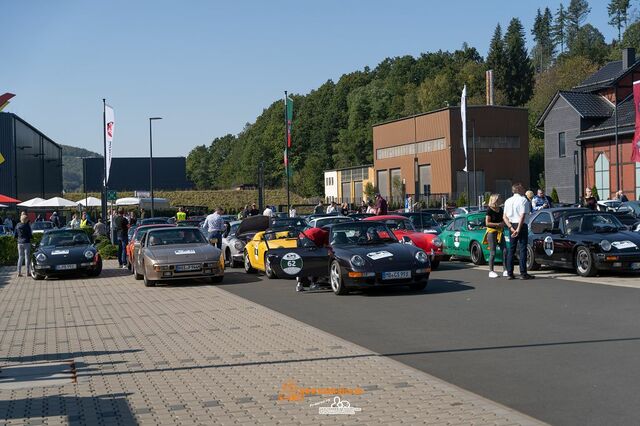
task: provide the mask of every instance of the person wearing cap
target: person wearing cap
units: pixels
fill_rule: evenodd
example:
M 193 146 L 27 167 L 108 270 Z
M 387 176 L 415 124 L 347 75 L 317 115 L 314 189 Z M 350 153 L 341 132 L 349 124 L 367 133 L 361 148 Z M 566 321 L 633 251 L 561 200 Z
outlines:
M 388 205 L 386 200 L 382 197 L 380 193 L 376 193 L 375 197 L 376 199 L 376 210 L 375 214 L 378 215 L 386 215 L 388 212 Z

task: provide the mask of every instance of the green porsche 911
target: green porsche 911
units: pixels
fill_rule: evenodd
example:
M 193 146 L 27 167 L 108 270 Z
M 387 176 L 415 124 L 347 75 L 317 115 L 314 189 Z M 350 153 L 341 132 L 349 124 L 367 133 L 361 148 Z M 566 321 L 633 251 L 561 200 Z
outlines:
M 456 217 L 444 230 L 440 235 L 440 238 L 443 242 L 443 253 L 447 256 L 453 256 L 459 258 L 467 258 L 477 265 L 485 264 L 489 259 L 489 248 L 483 241 L 486 230 L 485 221 L 486 212 L 478 212 Z M 498 247 L 496 253 L 496 262 L 502 263 L 502 250 Z M 509 236 L 505 235 L 506 246 L 509 247 Z

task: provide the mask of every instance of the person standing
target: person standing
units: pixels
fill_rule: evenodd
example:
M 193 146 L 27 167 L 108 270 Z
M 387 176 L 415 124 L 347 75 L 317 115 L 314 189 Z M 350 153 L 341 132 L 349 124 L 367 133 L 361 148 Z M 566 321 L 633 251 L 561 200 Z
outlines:
M 326 210 L 326 213 L 329 214 L 337 212 L 337 203 L 334 201 L 332 201 Z
M 140 213 L 140 219 L 145 219 L 146 215 L 146 213 L 144 209 L 145 208 L 141 208 Z
M 80 227 L 80 223 L 81 223 L 78 219 L 76 214 L 73 214 L 70 224 L 71 229 L 79 229 Z
M 375 198 L 376 196 L 376 215 L 387 215 L 388 213 L 388 205 L 386 200 L 382 197 L 380 193 L 376 193 Z
M 314 209 L 314 214 L 322 214 L 324 210 L 324 207 L 322 201 L 319 201 L 315 208 Z
M 616 194 L 616 199 L 621 202 L 627 202 L 629 201 L 627 196 L 626 196 L 622 190 L 619 190 Z
M 500 195 L 495 193 L 490 196 L 485 219 L 486 230 L 484 243 L 488 245 L 490 254 L 489 259 L 489 266 L 490 270 L 489 275 L 490 278 L 497 278 L 498 274 L 494 270 L 495 257 L 497 246 L 501 249 L 503 260 L 503 271 L 507 270 L 505 266 L 506 258 L 505 250 L 506 246 L 503 231 L 504 226 L 503 215 L 503 210 L 500 206 Z
M 260 212 L 257 208 L 256 203 L 252 203 L 251 208 L 249 215 L 250 216 L 257 216 L 261 213 Z
M 506 270 L 506 274 L 509 280 L 514 279 L 514 260 L 516 249 L 518 249 L 519 259 L 520 279 L 527 280 L 535 278 L 527 273 L 526 264 L 527 257 L 528 227 L 525 221 L 528 213 L 530 213 L 531 205 L 527 198 L 522 195 L 524 191 L 522 184 L 517 183 L 512 186 L 513 196 L 506 200 L 504 205 L 503 220 L 507 227 L 511 233 L 510 240 L 510 246 L 507 255 Z
M 267 205 L 265 209 L 262 214 L 264 215 L 262 216 L 272 217 L 275 215 L 273 209 L 272 210 L 271 206 Z
M 376 208 L 373 202 L 374 201 L 369 201 L 368 204 L 367 208 L 365 213 L 370 214 L 376 214 L 377 209 Z
M 30 255 L 32 232 L 27 215 L 23 212 L 20 217 L 20 223 L 17 224 L 14 231 L 14 235 L 17 241 L 18 256 L 17 273 L 17 277 L 22 277 L 22 264 L 25 263 L 27 275 L 30 275 L 31 271 Z
M 222 217 L 222 208 L 217 207 L 212 214 L 208 215 L 205 221 L 205 228 L 208 234 L 208 239 L 211 240 L 215 239 L 217 241 L 215 243 L 216 247 L 221 248 L 222 242 L 222 234 L 225 230 L 225 226 L 224 221 Z
M 9 216 L 7 216 L 4 221 L 3 225 L 9 229 L 9 230 L 13 231 L 14 227 L 13 222 Z
M 346 216 L 350 215 L 349 214 L 349 206 L 346 202 L 342 204 L 340 211 L 341 215 Z
M 83 211 L 82 216 L 80 223 L 80 228 L 83 229 L 88 228 L 92 228 L 92 225 L 90 221 L 87 216 L 87 213 Z
M 586 187 L 588 188 L 585 188 L 585 192 L 583 206 L 591 210 L 596 210 L 598 209 L 597 200 L 598 202 L 597 197 L 593 196 L 591 188 Z
M 124 215 L 124 209 L 121 208 L 118 212 L 118 216 L 114 219 L 115 227 L 116 237 L 118 248 L 118 261 L 121 268 L 127 268 L 127 263 L 126 246 L 128 243 L 128 231 L 129 223 L 127 219 Z
M 184 221 L 187 219 L 187 216 L 185 212 L 184 211 L 183 207 L 179 207 L 179 209 L 177 213 L 176 214 L 176 220 L 177 222 Z
M 545 195 L 545 191 L 542 189 L 538 189 L 536 194 L 531 201 L 532 205 L 532 211 L 537 211 L 543 209 L 550 208 L 552 205 L 552 201 L 549 196 Z
M 297 216 L 297 212 L 295 206 L 291 206 L 290 210 L 289 211 L 289 217 L 291 218 L 295 218 Z
M 57 228 L 61 228 L 61 222 L 59 217 L 57 211 L 54 211 L 52 214 L 50 219 L 53 224 L 54 227 Z
M 107 237 L 107 228 L 105 224 L 103 223 L 102 218 L 98 218 L 98 219 L 97 223 L 93 226 L 94 232 L 94 237 L 103 236 Z

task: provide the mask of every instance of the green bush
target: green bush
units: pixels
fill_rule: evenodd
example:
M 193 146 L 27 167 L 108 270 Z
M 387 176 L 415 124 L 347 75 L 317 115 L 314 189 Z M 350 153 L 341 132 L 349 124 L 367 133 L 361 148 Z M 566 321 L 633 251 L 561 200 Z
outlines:
M 553 203 L 559 203 L 559 196 L 556 188 L 554 187 L 553 186 L 551 194 L 551 198 Z
M 112 259 L 116 259 L 117 257 L 117 252 L 118 248 L 114 245 L 109 243 L 98 248 L 98 251 L 103 260 Z
M 597 187 L 594 185 L 592 188 L 592 196 L 596 198 L 596 200 L 600 200 Z
M 466 192 L 461 192 L 456 202 L 457 207 L 463 207 L 467 205 L 467 196 Z
M 0 236 L 0 265 L 16 265 L 18 257 L 17 246 L 15 238 L 11 236 Z

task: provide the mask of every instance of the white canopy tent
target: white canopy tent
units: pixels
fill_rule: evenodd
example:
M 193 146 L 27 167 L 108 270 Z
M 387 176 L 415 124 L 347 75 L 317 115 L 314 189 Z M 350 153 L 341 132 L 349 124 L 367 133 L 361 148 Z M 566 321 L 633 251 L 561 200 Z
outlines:
M 44 199 L 37 197 L 31 199 L 18 204 L 17 205 L 17 206 L 22 207 L 35 207 L 37 204 L 42 202 L 45 201 Z
M 86 199 L 82 199 L 77 202 L 78 205 L 85 207 L 100 207 L 101 205 L 101 199 L 99 199 L 95 197 L 87 197 Z
M 2 204 L 0 204 L 0 208 L 6 208 L 9 206 Z
M 116 206 L 138 206 L 145 209 L 150 209 L 151 205 L 151 198 L 126 197 L 116 200 Z M 160 198 L 154 197 L 154 208 L 161 209 L 170 207 L 168 200 L 164 198 Z
M 60 197 L 53 197 L 42 201 L 32 206 L 33 207 L 42 208 L 40 207 L 49 208 L 61 208 L 70 207 L 77 208 L 77 203 Z

